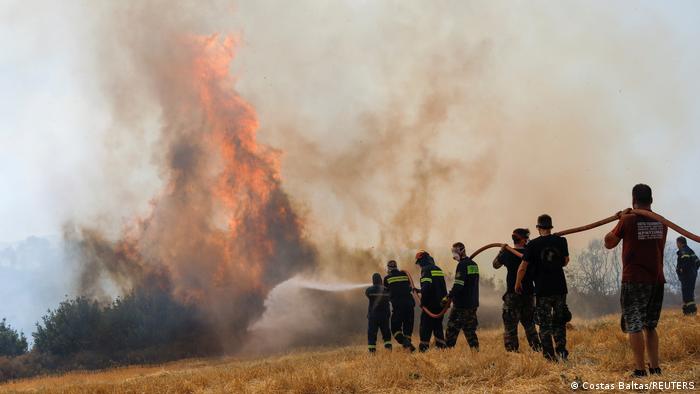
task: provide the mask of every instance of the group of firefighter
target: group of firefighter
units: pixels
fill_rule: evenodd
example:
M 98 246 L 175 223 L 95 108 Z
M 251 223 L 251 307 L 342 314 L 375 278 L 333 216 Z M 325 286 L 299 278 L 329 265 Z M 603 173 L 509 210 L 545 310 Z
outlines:
M 419 285 L 414 284 L 412 277 L 393 260 L 387 263 L 387 275 L 373 274 L 373 285 L 365 291 L 369 300 L 368 321 L 368 344 L 370 353 L 376 352 L 377 332 L 381 331 L 385 349 L 392 349 L 392 337 L 405 349 L 415 351 L 411 336 L 414 328 L 414 309 L 417 302 L 421 308 L 418 351 L 428 351 L 433 336 L 436 348 L 453 348 L 461 331 L 473 351 L 479 350 L 477 310 L 479 305 L 479 266 L 466 253 L 465 244 L 458 242 L 452 245 L 451 253 L 457 264 L 452 288 L 448 291 L 444 272 L 427 251 L 421 250 L 415 255 L 415 263 L 421 270 Z M 492 264 L 495 269 L 506 267 L 506 291 L 503 297 L 504 347 L 509 352 L 519 352 L 518 325 L 522 324 L 530 348 L 552 361 L 566 361 L 569 354 L 566 345 L 567 324 L 572 318 L 566 302 L 567 287 L 564 269 L 569 262 L 568 244 L 565 238 L 552 233 L 552 218 L 545 214 L 538 217 L 536 226 L 539 236 L 531 240 L 529 229 L 517 228 L 512 232 L 513 248 L 502 248 Z M 623 266 L 621 293 L 622 329 L 628 334 L 634 356 L 635 368 L 633 377 L 647 376 L 647 369 L 644 363 L 645 347 L 649 355 L 648 374 L 661 374 L 658 356 L 658 337 L 656 329 L 660 315 L 664 291 L 663 256 L 668 228 L 664 224 L 623 211 L 616 227 L 605 236 L 605 246 L 610 249 L 623 242 L 622 262 Z M 694 300 L 694 291 L 700 260 L 688 246 L 685 238 L 677 238 L 678 256 L 676 271 L 681 282 L 684 315 L 694 316 L 697 312 Z M 649 186 L 640 183 L 633 188 L 633 207 L 651 211 L 652 193 Z M 443 333 L 443 316 L 450 306 L 447 328 Z

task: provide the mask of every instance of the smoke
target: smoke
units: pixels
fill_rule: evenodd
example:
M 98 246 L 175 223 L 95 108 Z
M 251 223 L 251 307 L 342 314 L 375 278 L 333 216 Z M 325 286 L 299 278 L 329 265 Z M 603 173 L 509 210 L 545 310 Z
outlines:
M 182 303 L 195 305 L 208 316 L 209 322 L 221 335 L 224 344 L 236 345 L 242 340 L 249 323 L 262 313 L 264 299 L 274 286 L 293 275 L 313 266 L 316 260 L 314 248 L 304 239 L 302 222 L 280 184 L 278 152 L 256 142 L 257 119 L 254 111 L 236 92 L 228 69 L 237 43 L 233 38 L 198 34 L 196 17 L 182 9 L 177 12 L 167 11 L 167 3 L 110 5 L 109 20 L 102 27 L 105 36 L 113 40 L 113 55 L 106 55 L 100 74 L 106 84 L 119 87 L 112 97 L 114 124 L 126 134 L 115 139 L 128 139 L 139 130 L 142 106 L 158 113 L 159 119 L 153 151 L 164 189 L 153 198 L 148 216 L 131 221 L 112 241 L 104 229 L 79 223 L 67 227 L 66 236 L 82 264 L 79 280 L 79 293 L 99 298 L 110 296 L 105 282 L 113 284 L 118 295 L 141 289 L 156 288 L 168 292 Z M 117 92 L 130 92 L 127 97 Z
M 201 305 L 223 336 L 238 344 L 251 324 L 263 315 L 265 298 L 274 287 L 303 271 L 323 280 L 365 282 L 391 258 L 415 273 L 411 258 L 417 248 L 428 248 L 446 272 L 453 271 L 448 247 L 459 240 L 471 251 L 488 242 L 505 241 L 514 227 L 530 226 L 541 212 L 552 214 L 556 228 L 578 225 L 604 217 L 628 204 L 631 186 L 642 180 L 667 193 L 656 196 L 663 210 L 672 206 L 666 174 L 679 170 L 669 158 L 689 151 L 686 145 L 666 142 L 685 135 L 696 126 L 689 86 L 683 80 L 696 60 L 690 53 L 683 63 L 667 60 L 679 51 L 670 39 L 672 23 L 643 6 L 604 6 L 573 2 L 534 7 L 526 3 L 445 1 L 429 6 L 422 2 L 336 2 L 331 5 L 309 0 L 289 4 L 272 1 L 228 2 L 122 2 L 89 6 L 92 65 L 112 122 L 104 135 L 105 149 L 98 162 L 100 199 L 91 210 L 76 210 L 65 232 L 82 264 L 79 292 L 104 299 L 140 286 L 166 286 L 179 301 Z M 299 296 L 279 296 L 289 310 L 322 310 L 326 319 L 300 319 L 308 325 L 345 338 L 361 318 L 362 297 L 292 289 Z M 320 343 L 331 337 L 310 335 L 310 341 L 288 338 L 284 343 Z M 282 332 L 290 323 L 283 318 L 264 327 Z M 484 276 L 491 276 L 488 255 L 480 263 Z M 602 230 L 570 243 L 576 246 L 602 234 Z M 483 299 L 498 297 L 495 291 L 482 294 Z

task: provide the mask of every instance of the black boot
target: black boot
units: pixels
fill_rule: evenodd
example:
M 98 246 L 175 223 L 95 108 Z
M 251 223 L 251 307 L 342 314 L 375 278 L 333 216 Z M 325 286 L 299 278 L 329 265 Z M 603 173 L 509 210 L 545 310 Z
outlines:
M 661 369 L 660 367 L 652 368 L 649 364 L 649 375 L 661 375 Z
M 639 370 L 635 369 L 633 373 L 631 375 L 632 378 L 636 378 L 645 377 L 647 376 L 647 371 L 645 370 Z

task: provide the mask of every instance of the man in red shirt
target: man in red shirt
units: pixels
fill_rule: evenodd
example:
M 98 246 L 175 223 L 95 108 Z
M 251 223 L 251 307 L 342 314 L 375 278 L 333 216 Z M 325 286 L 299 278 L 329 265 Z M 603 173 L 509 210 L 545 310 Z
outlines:
M 645 346 L 649 359 L 649 374 L 660 374 L 657 326 L 660 316 L 664 292 L 663 259 L 668 227 L 659 222 L 623 211 L 616 227 L 605 236 L 605 247 L 613 250 L 621 240 L 623 244 L 622 255 L 623 272 L 621 289 L 622 325 L 623 331 L 629 334 L 629 340 L 634 354 L 635 368 L 633 377 L 647 376 L 644 360 Z M 632 190 L 634 209 L 651 211 L 652 191 L 648 185 L 638 184 Z

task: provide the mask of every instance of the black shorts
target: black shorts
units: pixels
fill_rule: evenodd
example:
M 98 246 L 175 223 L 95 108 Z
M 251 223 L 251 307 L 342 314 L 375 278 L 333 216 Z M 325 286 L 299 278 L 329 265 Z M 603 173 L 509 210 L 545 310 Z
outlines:
M 622 310 L 621 329 L 626 333 L 635 333 L 640 332 L 644 329 L 655 329 L 661 314 L 664 292 L 664 284 L 651 284 L 631 283 L 623 282 L 621 288 L 621 295 L 620 299 Z

